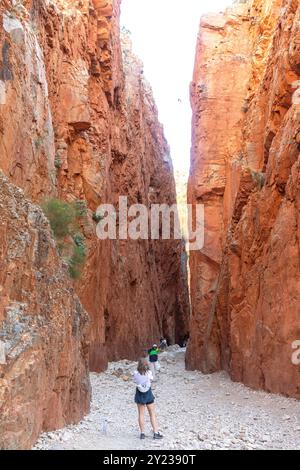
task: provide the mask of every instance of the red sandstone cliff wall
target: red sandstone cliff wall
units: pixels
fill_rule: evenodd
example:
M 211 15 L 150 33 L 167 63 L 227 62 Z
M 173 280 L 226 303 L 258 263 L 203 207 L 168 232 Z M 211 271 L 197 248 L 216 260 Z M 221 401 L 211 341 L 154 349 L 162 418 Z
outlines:
M 129 204 L 140 202 L 148 206 L 153 202 L 173 204 L 176 200 L 175 187 L 169 153 L 150 88 L 143 76 L 143 66 L 131 51 L 130 41 L 125 34 L 121 47 L 119 26 L 120 0 L 42 1 L 29 0 L 17 2 L 6 0 L 0 3 L 0 167 L 11 182 L 22 188 L 27 198 L 40 203 L 45 196 L 54 195 L 69 201 L 81 200 L 86 203 L 87 213 L 81 228 L 88 248 L 88 258 L 81 278 L 71 289 L 70 282 L 61 271 L 55 250 L 43 217 L 19 192 L 2 178 L 0 190 L 3 232 L 0 247 L 1 278 L 0 283 L 0 332 L 8 347 L 7 363 L 1 366 L 0 418 L 0 448 L 29 448 L 41 431 L 55 428 L 80 419 L 89 407 L 89 384 L 87 376 L 88 349 L 91 370 L 104 370 L 109 359 L 136 358 L 163 333 L 172 342 L 183 340 L 188 330 L 187 323 L 189 308 L 183 249 L 180 241 L 99 241 L 96 236 L 96 226 L 93 215 L 100 203 L 117 204 L 119 195 L 127 196 Z M 76 291 L 91 320 L 88 333 L 86 316 L 74 291 Z M 17 263 L 10 262 L 10 242 L 17 253 Z M 10 225 L 11 210 L 14 219 Z
M 229 8 L 225 14 L 202 19 L 192 89 L 192 101 L 194 117 L 192 163 L 189 190 L 190 203 L 203 202 L 205 206 L 205 248 L 200 252 L 191 254 L 191 288 L 192 306 L 191 337 L 187 357 L 187 366 L 211 372 L 222 368 L 228 370 L 234 380 L 242 381 L 252 387 L 285 394 L 299 398 L 300 368 L 292 364 L 292 342 L 300 338 L 299 323 L 300 303 L 299 236 L 299 108 L 292 97 L 295 90 L 291 85 L 299 79 L 299 2 L 292 0 L 262 2 L 258 0 Z
M 184 258 L 181 242 L 121 241 L 99 241 L 96 236 L 96 224 L 91 218 L 100 203 L 117 203 L 119 195 L 128 196 L 129 204 L 138 202 L 150 206 L 151 202 L 172 203 L 176 201 L 175 188 L 168 146 L 164 138 L 151 92 L 143 77 L 142 64 L 133 56 L 126 38 L 121 46 L 119 26 L 120 0 L 94 0 L 68 1 L 58 0 L 54 2 L 28 1 L 16 7 L 10 2 L 1 5 L 0 41 L 3 54 L 0 71 L 0 90 L 2 102 L 0 110 L 0 167 L 11 180 L 24 189 L 26 195 L 39 202 L 46 194 L 56 194 L 67 200 L 84 200 L 87 205 L 87 218 L 82 227 L 88 248 L 89 256 L 82 277 L 76 284 L 75 288 L 92 321 L 91 330 L 90 366 L 94 370 L 103 370 L 109 359 L 136 358 L 142 350 L 163 334 L 172 342 L 181 340 L 187 334 L 188 302 L 187 285 L 182 262 Z
M 20 189 L 8 183 L 7 179 L 0 172 L 0 234 L 1 238 L 0 253 L 0 449 L 29 449 L 41 431 L 51 430 L 78 421 L 89 410 L 90 394 L 88 359 L 88 315 L 83 309 L 68 278 L 67 269 L 62 267 L 57 255 L 54 242 L 51 236 L 48 222 L 39 207 L 27 200 Z

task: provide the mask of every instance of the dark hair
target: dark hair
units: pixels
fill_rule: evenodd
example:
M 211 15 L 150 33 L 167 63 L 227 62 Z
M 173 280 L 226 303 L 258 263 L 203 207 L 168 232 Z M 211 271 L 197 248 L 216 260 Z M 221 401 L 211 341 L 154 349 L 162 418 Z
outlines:
M 148 360 L 145 358 L 141 358 L 138 363 L 137 370 L 141 375 L 144 375 L 150 370 Z

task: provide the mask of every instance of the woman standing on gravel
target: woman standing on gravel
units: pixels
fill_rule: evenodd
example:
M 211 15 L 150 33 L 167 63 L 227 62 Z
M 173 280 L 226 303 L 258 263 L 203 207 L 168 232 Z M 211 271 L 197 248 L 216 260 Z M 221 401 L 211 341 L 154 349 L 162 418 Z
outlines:
M 145 440 L 145 411 L 147 407 L 150 418 L 151 423 L 153 430 L 153 439 L 162 439 L 163 437 L 158 430 L 157 423 L 154 400 L 155 400 L 151 387 L 151 381 L 153 380 L 153 376 L 150 370 L 148 360 L 145 358 L 140 359 L 138 364 L 137 369 L 134 374 L 134 382 L 136 385 L 135 404 L 136 402 L 138 408 L 139 422 L 140 432 L 141 430 L 140 438 Z

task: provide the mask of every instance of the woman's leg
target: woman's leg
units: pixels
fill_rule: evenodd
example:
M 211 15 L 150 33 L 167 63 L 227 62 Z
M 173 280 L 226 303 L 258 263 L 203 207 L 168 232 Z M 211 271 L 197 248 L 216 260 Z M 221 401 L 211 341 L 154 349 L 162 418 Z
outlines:
M 145 409 L 146 407 L 147 406 L 138 404 L 138 417 L 139 425 L 141 433 L 145 433 Z
M 150 371 L 151 371 L 153 376 L 153 380 L 155 380 L 155 363 L 150 362 L 149 365 Z
M 150 405 L 147 405 L 147 407 L 149 414 L 151 423 L 153 430 L 154 433 L 156 433 L 158 432 L 157 421 L 155 408 L 155 404 L 154 403 Z

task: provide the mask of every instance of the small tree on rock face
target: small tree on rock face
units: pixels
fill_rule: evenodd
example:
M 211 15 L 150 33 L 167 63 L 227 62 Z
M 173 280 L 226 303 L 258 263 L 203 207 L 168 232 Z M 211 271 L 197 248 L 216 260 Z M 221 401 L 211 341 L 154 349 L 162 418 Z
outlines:
M 57 198 L 46 199 L 42 205 L 43 210 L 48 219 L 55 238 L 57 242 L 59 254 L 65 257 L 69 267 L 70 276 L 75 279 L 80 278 L 82 268 L 85 262 L 86 256 L 86 248 L 83 235 L 79 230 L 79 221 L 82 214 L 78 209 L 78 203 L 72 204 L 68 203 Z

